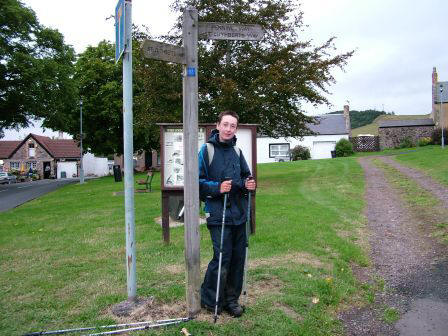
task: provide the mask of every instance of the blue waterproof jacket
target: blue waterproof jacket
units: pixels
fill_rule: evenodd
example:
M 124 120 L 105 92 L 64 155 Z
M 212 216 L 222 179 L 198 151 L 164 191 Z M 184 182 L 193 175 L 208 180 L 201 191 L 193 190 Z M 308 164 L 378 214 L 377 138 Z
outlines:
M 213 130 L 208 142 L 214 145 L 214 156 L 210 164 L 208 154 L 206 143 L 202 146 L 199 152 L 199 178 L 200 196 L 201 200 L 205 201 L 205 209 L 207 220 L 207 225 L 222 225 L 223 203 L 224 196 L 220 192 L 220 183 L 229 177 L 232 181 L 232 187 L 228 197 L 228 203 L 226 213 L 226 224 L 233 225 L 239 225 L 246 222 L 247 202 L 247 190 L 245 187 L 245 181 L 251 174 L 248 166 L 243 154 L 239 148 L 234 148 L 236 145 L 236 137 L 229 141 L 224 143 L 219 141 L 219 134 L 218 130 Z M 239 151 L 240 155 L 236 152 Z

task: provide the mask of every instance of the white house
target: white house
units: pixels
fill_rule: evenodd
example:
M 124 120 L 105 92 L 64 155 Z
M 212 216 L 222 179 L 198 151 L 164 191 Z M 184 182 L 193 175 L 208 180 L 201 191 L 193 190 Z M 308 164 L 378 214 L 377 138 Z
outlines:
M 291 137 L 278 139 L 260 136 L 257 137 L 257 163 L 265 163 L 289 160 L 289 151 L 298 145 L 310 148 L 311 159 L 323 159 L 332 157 L 331 153 L 335 148 L 336 142 L 343 138 L 349 139 L 349 133 L 348 124 L 344 114 L 327 114 L 316 117 L 321 121 L 318 125 L 310 124 L 307 125 L 309 129 L 316 133 L 316 135 L 310 136 L 305 136 L 301 139 Z

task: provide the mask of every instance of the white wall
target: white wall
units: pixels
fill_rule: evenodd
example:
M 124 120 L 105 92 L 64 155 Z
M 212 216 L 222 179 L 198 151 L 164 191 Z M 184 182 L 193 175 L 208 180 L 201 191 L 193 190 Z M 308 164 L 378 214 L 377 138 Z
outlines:
M 77 163 L 73 161 L 63 161 L 61 162 L 57 162 L 57 178 L 60 179 L 61 177 L 61 172 L 66 172 L 66 178 L 72 178 L 74 174 L 75 178 L 77 175 Z
M 83 162 L 84 174 L 86 177 L 87 175 L 104 176 L 109 175 L 109 167 L 107 158 L 96 157 L 92 154 L 90 153 L 86 153 L 83 158 Z
M 264 137 L 257 137 L 257 163 L 264 163 L 275 162 L 275 157 L 269 158 L 269 144 L 282 144 L 289 143 L 291 151 L 295 146 L 299 145 L 310 148 L 311 159 L 331 158 L 331 150 L 334 150 L 336 142 L 343 138 L 348 139 L 348 135 L 328 135 L 306 136 L 301 140 L 294 138 L 277 138 L 279 139 Z

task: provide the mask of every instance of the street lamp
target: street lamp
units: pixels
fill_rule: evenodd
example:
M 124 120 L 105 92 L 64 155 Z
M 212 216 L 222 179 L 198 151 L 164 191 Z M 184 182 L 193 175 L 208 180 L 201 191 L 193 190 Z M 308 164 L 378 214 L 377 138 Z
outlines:
M 82 122 L 82 110 L 83 102 L 81 98 L 80 103 L 80 184 L 82 184 L 84 183 L 84 179 L 83 160 L 83 145 L 82 143 L 83 139 Z
M 444 149 L 444 115 L 443 111 L 442 100 L 443 86 L 444 85 L 440 84 L 440 115 L 441 133 L 441 141 L 442 149 Z

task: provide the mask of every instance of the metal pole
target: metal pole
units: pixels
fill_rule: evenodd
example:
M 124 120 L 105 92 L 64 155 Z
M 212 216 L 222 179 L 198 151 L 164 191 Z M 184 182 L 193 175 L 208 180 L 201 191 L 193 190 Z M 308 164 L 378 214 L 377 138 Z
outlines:
M 83 139 L 82 120 L 82 113 L 83 101 L 81 98 L 80 103 L 80 184 L 84 184 L 84 179 L 83 160 Z
M 198 15 L 197 10 L 193 7 L 187 7 L 183 14 L 183 42 L 185 50 L 186 60 L 183 76 L 183 117 L 184 173 L 184 205 L 185 209 L 184 216 L 185 229 L 184 233 L 185 243 L 186 277 L 187 284 L 186 289 L 187 307 L 188 317 L 195 317 L 200 311 L 200 255 L 199 214 L 199 191 L 198 168 L 198 55 L 197 51 L 198 39 Z
M 440 84 L 440 115 L 441 133 L 441 144 L 443 150 L 444 148 L 444 117 L 442 101 L 443 86 L 444 85 Z
M 134 185 L 133 162 L 133 98 L 132 75 L 132 5 L 131 1 L 125 1 L 125 51 L 123 55 L 123 100 L 124 156 L 124 177 L 125 199 L 125 214 L 126 236 L 126 253 L 127 285 L 128 299 L 133 301 L 136 297 L 136 255 L 135 232 L 134 203 Z

